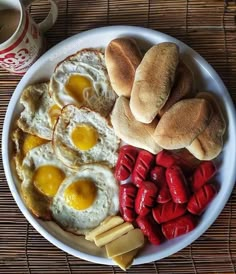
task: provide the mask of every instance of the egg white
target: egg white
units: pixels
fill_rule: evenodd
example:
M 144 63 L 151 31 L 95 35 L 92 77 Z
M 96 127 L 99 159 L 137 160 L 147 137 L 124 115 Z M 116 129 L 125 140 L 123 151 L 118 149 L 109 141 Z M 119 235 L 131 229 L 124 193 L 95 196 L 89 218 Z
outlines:
M 22 172 L 24 180 L 23 183 L 31 183 L 32 177 L 33 176 L 35 171 L 41 166 L 46 165 L 52 165 L 58 168 L 64 172 L 66 176 L 68 176 L 72 173 L 74 172 L 74 171 L 70 169 L 61 162 L 56 156 L 53 150 L 52 143 L 50 142 L 36 147 L 28 152 L 24 159 L 22 163 Z M 31 176 L 28 175 L 30 174 Z
M 34 185 L 33 178 L 36 170 L 40 167 L 46 165 L 52 165 L 58 168 L 63 171 L 67 178 L 69 176 L 74 172 L 64 165 L 61 161 L 57 159 L 54 153 L 51 142 L 38 146 L 29 151 L 24 158 L 20 169 L 21 169 L 22 180 L 21 187 L 21 194 L 28 208 L 32 211 L 34 215 L 45 220 L 50 220 L 51 216 L 49 205 L 50 207 L 50 198 L 45 195 L 38 190 Z
M 50 96 L 48 88 L 48 83 L 38 83 L 29 86 L 24 90 L 20 99 L 20 103 L 24 106 L 24 110 L 22 111 L 18 120 L 17 125 L 25 132 L 42 137 L 40 138 L 51 140 L 53 131 L 53 126 L 50 121 L 49 112 L 52 106 L 56 104 L 54 100 Z
M 104 54 L 100 51 L 93 49 L 84 49 L 71 56 L 68 57 L 63 61 L 56 67 L 54 72 L 51 77 L 50 82 L 50 86 L 49 88 L 56 102 L 62 107 L 68 104 L 74 104 L 78 106 L 86 106 L 100 113 L 105 116 L 109 114 L 114 104 L 117 97 L 111 86 L 105 63 L 105 59 Z M 82 103 L 80 103 L 73 98 L 66 90 L 65 86 L 70 76 L 78 74 L 87 78 L 91 81 L 92 85 L 93 95 L 92 97 Z
M 117 214 L 119 207 L 118 190 L 118 186 L 116 181 L 111 170 L 105 166 L 99 165 L 83 165 L 78 171 L 78 172 L 64 180 L 57 193 L 53 199 L 51 206 L 52 215 L 55 221 L 66 230 L 78 234 L 83 234 L 83 235 L 87 233 L 97 226 L 108 216 Z M 82 210 L 77 210 L 69 206 L 66 202 L 64 197 L 64 193 L 67 187 L 74 182 L 78 181 L 80 179 L 86 179 L 90 180 L 94 183 L 97 188 L 97 195 L 94 202 L 89 208 Z
M 54 150 L 58 158 L 66 165 L 72 168 L 77 168 L 84 164 L 104 163 L 111 167 L 114 167 L 117 161 L 118 156 L 117 151 L 119 147 L 119 138 L 115 134 L 114 130 L 108 123 L 106 119 L 99 114 L 86 108 L 78 108 L 73 105 L 66 105 L 62 110 L 62 112 L 54 128 L 53 141 Z M 88 150 L 81 150 L 75 146 L 71 138 L 71 133 L 74 128 L 81 124 L 85 124 L 91 126 L 95 128 L 98 134 L 98 141 L 93 147 Z

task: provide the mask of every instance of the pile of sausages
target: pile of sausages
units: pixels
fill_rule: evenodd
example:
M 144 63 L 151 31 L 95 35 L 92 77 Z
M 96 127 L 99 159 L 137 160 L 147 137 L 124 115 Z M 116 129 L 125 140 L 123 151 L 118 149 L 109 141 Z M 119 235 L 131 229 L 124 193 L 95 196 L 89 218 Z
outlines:
M 129 145 L 121 146 L 118 160 L 115 171 L 115 176 L 117 180 L 121 181 L 119 194 L 120 206 L 120 213 L 125 221 L 136 223 L 147 237 L 152 244 L 158 245 L 162 243 L 165 239 L 169 240 L 189 232 L 195 228 L 198 221 L 198 217 L 202 214 L 217 192 L 216 186 L 211 180 L 217 172 L 216 167 L 212 161 L 204 161 L 196 163 L 170 151 L 163 150 L 159 154 L 154 155 L 144 150 L 140 150 Z

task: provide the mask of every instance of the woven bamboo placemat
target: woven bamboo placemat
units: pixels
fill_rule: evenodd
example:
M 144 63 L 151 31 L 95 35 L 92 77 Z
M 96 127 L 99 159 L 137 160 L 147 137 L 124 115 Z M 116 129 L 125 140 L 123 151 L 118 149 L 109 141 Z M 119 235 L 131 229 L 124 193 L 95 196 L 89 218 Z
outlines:
M 59 16 L 55 25 L 47 34 L 48 48 L 74 34 L 96 27 L 120 24 L 142 26 L 158 30 L 171 35 L 183 41 L 201 54 L 216 70 L 222 78 L 229 90 L 234 102 L 236 102 L 236 1 L 210 0 L 203 1 L 195 0 L 118 0 L 79 1 L 73 0 L 59 0 Z M 0 273 L 33 273 L 66 273 L 70 274 L 81 273 L 124 273 L 118 267 L 99 265 L 84 261 L 67 254 L 56 248 L 35 231 L 27 221 L 17 207 L 8 188 L 3 169 L 1 158 L 0 163 Z M 191 245 L 179 252 L 169 257 L 156 262 L 133 267 L 126 273 L 236 273 L 236 190 L 235 190 L 220 216 L 207 232 Z M 13 92 L 21 77 L 13 75 L 0 69 L 0 130 L 2 131 L 3 122 L 7 106 Z M 50 8 L 45 0 L 33 5 L 30 9 L 36 21 L 42 20 Z

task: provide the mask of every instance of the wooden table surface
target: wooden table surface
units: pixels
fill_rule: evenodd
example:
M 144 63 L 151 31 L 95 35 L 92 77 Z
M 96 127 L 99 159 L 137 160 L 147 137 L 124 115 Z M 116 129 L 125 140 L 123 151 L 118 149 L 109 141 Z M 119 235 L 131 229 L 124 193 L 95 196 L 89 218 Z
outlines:
M 236 101 L 236 1 L 210 0 L 206 1 L 190 0 L 151 0 L 147 1 L 139 0 L 104 0 L 94 1 L 58 0 L 59 14 L 57 22 L 47 34 L 48 48 L 73 35 L 92 28 L 110 25 L 130 25 L 141 26 L 164 32 L 181 40 L 197 51 L 212 65 L 222 78 L 229 91 L 234 102 Z M 16 205 L 8 188 L 2 164 L 2 159 L 0 159 L 0 273 L 37 273 L 70 273 L 124 273 L 117 267 L 94 264 L 69 255 L 52 245 L 37 232 L 27 221 Z M 194 243 L 177 253 L 162 260 L 130 268 L 127 273 L 235 273 L 236 269 L 236 190 L 234 190 L 231 197 L 223 211 L 213 225 Z M 10 99 L 21 77 L 11 74 L 0 69 L 0 130 L 2 131 L 4 117 Z M 50 7 L 46 0 L 35 3 L 30 7 L 30 11 L 37 22 L 44 18 Z

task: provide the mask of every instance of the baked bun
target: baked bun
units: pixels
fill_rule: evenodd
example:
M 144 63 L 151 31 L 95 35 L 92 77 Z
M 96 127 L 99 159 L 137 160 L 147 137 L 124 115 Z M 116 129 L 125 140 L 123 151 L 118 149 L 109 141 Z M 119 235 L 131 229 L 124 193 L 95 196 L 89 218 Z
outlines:
M 143 123 L 148 123 L 152 122 L 160 110 L 165 104 L 169 96 L 172 87 L 174 82 L 176 69 L 179 62 L 179 52 L 178 47 L 175 43 L 165 42 L 154 46 L 147 51 L 142 60 L 136 71 L 135 76 L 134 82 L 131 93 L 130 106 L 132 112 L 135 118 L 139 121 Z
M 176 72 L 174 84 L 171 90 L 170 96 L 165 104 L 161 109 L 159 113 L 160 117 L 161 116 L 174 104 L 182 99 L 195 97 L 195 94 L 193 77 L 192 73 L 188 67 L 181 61 L 178 66 Z
M 191 146 L 186 147 L 197 159 L 202 160 L 211 160 L 215 158 L 219 155 L 222 150 L 223 146 L 223 136 L 225 132 L 226 128 L 226 123 L 224 119 L 223 115 L 214 95 L 208 92 L 201 92 L 196 96 L 199 98 L 203 98 L 207 100 L 212 105 L 213 111 L 212 119 L 206 129 L 199 135 L 197 137 L 190 145 Z
M 129 105 L 129 99 L 121 95 L 116 101 L 115 105 L 111 114 L 111 122 L 113 126 L 115 133 L 119 137 L 125 142 L 134 146 L 147 150 L 152 153 L 155 154 L 162 150 L 154 140 L 153 135 L 158 122 L 157 118 L 151 124 L 144 124 L 140 122 L 136 121 L 136 120 L 132 114 Z
M 105 53 L 105 60 L 112 87 L 117 94 L 119 96 L 123 95 L 129 98 L 130 96 L 135 74 L 136 69 L 140 63 L 142 59 L 142 55 L 135 41 L 129 38 L 119 38 L 112 40 L 106 48 Z
M 194 98 L 192 99 L 184 99 L 178 102 L 171 107 L 168 111 L 164 113 L 157 125 L 154 135 L 155 140 L 159 145 L 165 149 L 178 149 L 183 148 L 190 145 L 195 138 L 208 126 L 212 117 L 213 111 L 211 106 L 206 99 Z

